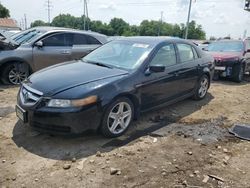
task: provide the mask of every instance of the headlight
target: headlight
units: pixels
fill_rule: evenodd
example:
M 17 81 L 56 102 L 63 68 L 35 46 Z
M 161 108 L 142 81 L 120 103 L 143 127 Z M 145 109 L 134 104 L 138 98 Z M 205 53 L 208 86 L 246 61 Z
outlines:
M 51 99 L 48 104 L 47 106 L 50 107 L 67 108 L 68 107 L 79 107 L 84 106 L 95 103 L 96 101 L 97 103 L 97 96 L 92 96 L 82 99 L 73 100 L 59 99 Z

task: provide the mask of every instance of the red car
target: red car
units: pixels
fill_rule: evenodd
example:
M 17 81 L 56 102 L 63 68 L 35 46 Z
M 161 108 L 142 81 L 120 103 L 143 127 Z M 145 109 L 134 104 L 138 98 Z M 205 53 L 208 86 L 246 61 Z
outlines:
M 250 71 L 250 40 L 246 39 L 245 41 L 239 40 L 222 40 L 214 42 L 208 45 L 207 50 L 214 57 L 215 61 L 215 78 L 225 77 L 232 78 L 234 81 L 239 82 L 243 81 L 243 78 L 245 73 Z

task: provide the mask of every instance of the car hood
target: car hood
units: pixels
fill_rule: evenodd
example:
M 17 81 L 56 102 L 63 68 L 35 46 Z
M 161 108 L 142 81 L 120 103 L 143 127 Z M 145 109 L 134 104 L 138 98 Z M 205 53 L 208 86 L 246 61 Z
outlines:
M 113 77 L 117 77 L 128 74 L 128 71 L 123 70 L 114 68 L 109 68 L 82 62 L 84 61 L 78 60 L 80 61 L 73 61 L 60 64 L 46 68 L 31 75 L 25 83 L 32 88 L 37 90 L 41 92 L 46 96 L 52 96 L 63 91 L 82 85 L 92 83 L 90 82 L 95 82 Z
M 229 60 L 237 58 L 241 58 L 242 57 L 242 53 L 240 52 L 209 52 L 214 58 L 216 60 L 221 60 L 219 61 L 225 60 Z
M 7 36 L 2 32 L 0 32 L 0 51 L 7 50 L 13 50 L 15 49 L 20 45 L 18 44 L 9 37 Z

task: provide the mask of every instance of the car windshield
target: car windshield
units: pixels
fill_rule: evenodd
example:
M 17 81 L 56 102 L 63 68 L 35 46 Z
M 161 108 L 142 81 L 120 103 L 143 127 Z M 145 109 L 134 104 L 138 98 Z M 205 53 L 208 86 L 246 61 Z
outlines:
M 244 47 L 243 42 L 239 41 L 222 41 L 220 42 L 215 42 L 208 45 L 207 49 L 208 51 L 223 52 L 239 52 L 244 50 Z
M 42 34 L 43 34 L 43 32 L 39 30 L 35 29 L 31 29 L 33 30 L 27 30 L 16 34 L 12 36 L 11 35 L 11 39 L 15 41 L 16 43 L 21 44 L 28 43 L 37 38 Z
M 83 61 L 91 63 L 97 63 L 112 67 L 122 68 L 128 70 L 132 70 L 138 67 L 147 57 L 152 48 L 149 44 L 133 42 L 129 41 L 124 41 L 120 40 L 122 41 L 113 41 L 102 46 L 83 58 Z

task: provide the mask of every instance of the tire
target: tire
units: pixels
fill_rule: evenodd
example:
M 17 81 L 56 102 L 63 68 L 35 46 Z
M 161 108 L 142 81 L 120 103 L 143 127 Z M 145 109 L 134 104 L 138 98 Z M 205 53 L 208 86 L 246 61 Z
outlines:
M 244 68 L 242 64 L 238 64 L 240 65 L 235 65 L 233 69 L 234 74 L 233 79 L 234 81 L 239 83 L 243 81 L 244 75 Z
M 121 97 L 116 100 L 110 104 L 108 108 L 105 111 L 102 119 L 101 130 L 102 134 L 106 137 L 112 137 L 110 138 L 118 137 L 122 135 L 126 132 L 132 121 L 134 116 L 134 107 L 133 103 L 129 99 L 125 97 Z
M 193 99 L 196 100 L 201 100 L 206 97 L 210 82 L 209 77 L 206 75 L 204 75 L 200 78 L 195 90 L 195 94 L 193 95 Z
M 29 75 L 29 69 L 28 65 L 24 64 L 25 63 L 21 63 L 15 62 L 17 63 L 7 63 L 6 67 L 5 65 L 4 67 L 1 76 L 1 80 L 3 83 L 4 84 L 18 85 L 26 79 Z

